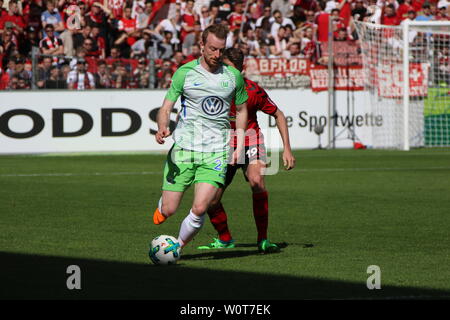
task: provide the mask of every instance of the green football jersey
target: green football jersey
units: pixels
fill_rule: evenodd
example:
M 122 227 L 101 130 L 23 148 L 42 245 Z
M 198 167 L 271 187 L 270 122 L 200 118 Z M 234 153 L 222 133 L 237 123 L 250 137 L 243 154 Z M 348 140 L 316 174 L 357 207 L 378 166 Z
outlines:
M 174 102 L 181 96 L 181 107 L 176 128 L 173 133 L 173 140 L 181 147 L 188 150 L 203 152 L 214 152 L 227 151 L 229 147 L 229 131 L 230 127 L 229 118 L 230 107 L 234 100 L 236 106 L 245 103 L 248 98 L 243 78 L 239 71 L 233 67 L 222 64 L 216 72 L 212 73 L 206 70 L 197 59 L 183 65 L 173 74 L 171 86 L 164 98 Z

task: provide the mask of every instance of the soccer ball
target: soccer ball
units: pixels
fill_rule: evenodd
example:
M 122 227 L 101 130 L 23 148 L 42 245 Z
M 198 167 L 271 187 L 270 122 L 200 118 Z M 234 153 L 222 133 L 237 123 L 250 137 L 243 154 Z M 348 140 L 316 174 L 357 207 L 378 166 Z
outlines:
M 167 235 L 160 235 L 153 239 L 150 245 L 149 256 L 151 260 L 154 264 L 161 265 L 175 264 L 180 257 L 181 253 L 180 254 L 181 248 L 180 244 L 175 237 Z

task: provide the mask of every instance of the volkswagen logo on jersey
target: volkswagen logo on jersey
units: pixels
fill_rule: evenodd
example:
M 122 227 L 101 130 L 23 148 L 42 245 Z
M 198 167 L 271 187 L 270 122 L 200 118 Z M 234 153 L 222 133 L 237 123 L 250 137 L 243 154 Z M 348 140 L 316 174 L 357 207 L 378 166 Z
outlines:
M 221 113 L 223 109 L 223 102 L 219 97 L 213 96 L 209 96 L 204 99 L 202 103 L 202 108 L 205 113 L 212 116 L 217 115 Z

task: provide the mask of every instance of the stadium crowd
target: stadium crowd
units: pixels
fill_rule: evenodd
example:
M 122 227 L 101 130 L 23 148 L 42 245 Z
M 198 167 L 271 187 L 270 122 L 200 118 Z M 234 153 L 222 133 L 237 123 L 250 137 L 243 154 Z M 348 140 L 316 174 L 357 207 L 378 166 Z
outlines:
M 426 21 L 433 20 L 449 20 L 450 5 L 447 0 L 277 0 L 271 1 L 254 0 L 240 1 L 214 0 L 185 1 L 159 0 L 0 0 L 0 90 L 69 88 L 75 90 L 107 88 L 168 88 L 173 73 L 179 66 L 200 56 L 200 34 L 210 24 L 225 24 L 230 29 L 226 47 L 240 47 L 248 57 L 284 58 L 301 57 L 320 63 L 321 51 L 320 43 L 328 42 L 328 21 L 331 14 L 333 21 L 333 36 L 335 41 L 358 41 L 353 19 L 366 20 L 387 25 L 400 25 L 405 19 Z

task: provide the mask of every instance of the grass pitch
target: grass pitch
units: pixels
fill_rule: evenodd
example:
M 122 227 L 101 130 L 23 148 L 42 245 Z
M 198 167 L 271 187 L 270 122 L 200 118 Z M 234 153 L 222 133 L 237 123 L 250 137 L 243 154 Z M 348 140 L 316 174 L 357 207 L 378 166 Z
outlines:
M 237 245 L 236 249 L 200 251 L 196 247 L 210 242 L 215 232 L 208 220 L 197 237 L 185 249 L 177 266 L 165 267 L 153 266 L 148 257 L 148 246 L 151 239 L 160 234 L 178 235 L 178 230 L 192 203 L 192 189 L 187 192 L 178 213 L 159 226 L 153 225 L 151 217 L 160 195 L 164 155 L 4 156 L 0 157 L 0 298 L 119 298 L 172 299 L 347 299 L 450 298 L 450 149 L 421 149 L 408 152 L 363 150 L 296 151 L 297 167 L 290 172 L 282 171 L 265 179 L 269 193 L 269 238 L 283 247 L 281 254 L 258 255 L 256 244 L 256 229 L 253 221 L 251 191 L 239 172 L 222 200 L 229 215 L 229 225 Z M 66 268 L 73 263 L 81 268 L 82 289 L 69 291 L 66 287 Z M 366 284 L 370 264 L 381 268 L 381 290 L 368 290 Z

